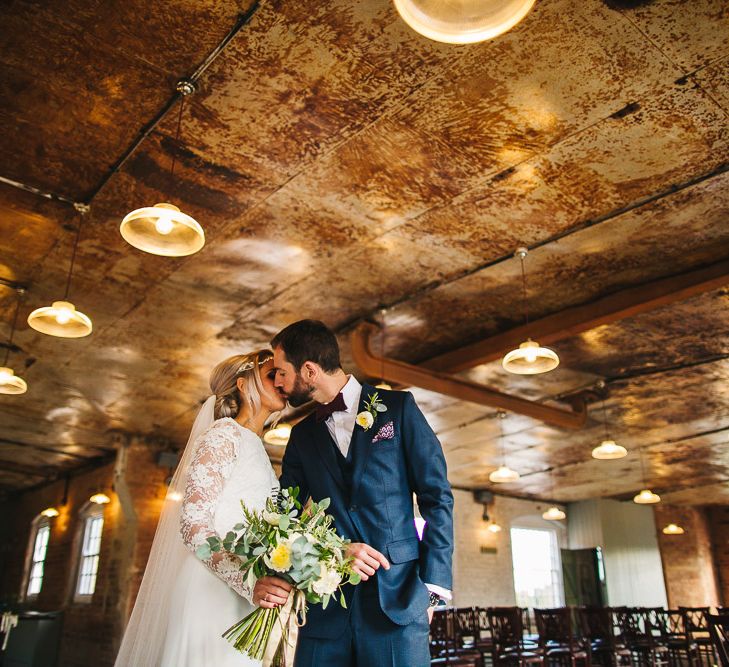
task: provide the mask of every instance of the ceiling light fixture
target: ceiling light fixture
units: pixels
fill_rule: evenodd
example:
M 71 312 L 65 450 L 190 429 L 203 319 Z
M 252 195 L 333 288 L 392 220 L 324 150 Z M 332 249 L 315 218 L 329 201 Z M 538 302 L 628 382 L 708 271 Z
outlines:
M 511 373 L 523 375 L 531 375 L 545 373 L 555 369 L 559 364 L 559 356 L 552 350 L 541 346 L 530 338 L 523 342 L 515 349 L 506 354 L 502 360 L 502 365 L 505 370 Z M 527 248 L 519 247 L 514 256 L 519 258 L 521 262 L 522 286 L 525 326 L 529 326 L 525 264 L 524 260 L 528 254 Z
M 565 520 L 566 516 L 565 512 L 556 506 L 552 506 L 546 511 L 542 515 L 543 519 L 552 521 L 559 520 Z
M 605 399 L 602 400 L 603 421 L 605 432 L 605 438 L 599 446 L 595 447 L 592 451 L 592 457 L 599 460 L 613 460 L 622 458 L 628 455 L 627 449 L 611 439 L 609 431 L 605 405 Z
M 45 509 L 39 514 L 48 518 L 53 518 L 59 516 L 59 511 L 54 507 L 49 507 Z
M 556 506 L 551 506 L 542 514 L 542 518 L 549 521 L 558 521 L 566 519 L 566 514 L 563 510 Z M 550 495 L 554 496 L 554 492 L 553 469 L 549 468 Z
M 15 374 L 13 369 L 8 366 L 10 352 L 13 347 L 13 338 L 16 327 L 20 304 L 21 296 L 25 291 L 22 289 L 17 289 L 18 294 L 15 311 L 6 348 L 5 356 L 3 365 L 0 369 L 0 394 L 15 395 L 24 394 L 27 390 L 27 384 L 25 380 Z
M 266 431 L 263 437 L 265 443 L 276 446 L 285 446 L 289 440 L 292 428 L 291 424 L 285 422 L 281 422 L 277 426 Z
M 62 300 L 54 301 L 51 306 L 42 307 L 35 310 L 28 317 L 28 324 L 35 330 L 48 335 L 65 338 L 79 338 L 91 334 L 93 329 L 91 319 L 76 308 L 74 304 L 68 300 L 71 282 L 84 215 L 90 210 L 86 204 L 74 204 L 76 210 L 80 213 L 64 295 Z
M 418 33 L 432 40 L 452 44 L 464 44 L 480 42 L 495 37 L 508 31 L 523 19 L 533 6 L 535 0 L 394 0 L 395 7 L 405 23 Z
M 510 469 L 506 463 L 506 459 L 504 443 L 503 421 L 506 417 L 506 413 L 500 410 L 497 414 L 499 419 L 500 433 L 499 439 L 501 447 L 502 461 L 502 465 L 499 466 L 498 469 L 490 473 L 489 480 L 493 483 L 507 483 L 516 481 L 520 479 L 520 475 L 517 471 Z
M 205 236 L 201 225 L 192 217 L 180 211 L 177 206 L 167 203 L 160 203 L 153 206 L 136 209 L 125 216 L 120 225 L 120 232 L 125 241 L 134 247 L 147 253 L 170 257 L 179 257 L 191 255 L 199 251 L 205 245 Z M 175 88 L 180 95 L 180 107 L 170 172 L 170 182 L 174 177 L 177 145 L 179 141 L 183 108 L 185 98 L 197 91 L 193 81 L 189 79 L 181 79 Z
M 100 505 L 106 504 L 110 503 L 111 500 L 109 496 L 102 492 L 98 492 L 100 493 L 96 493 L 89 498 L 90 502 Z
M 670 535 L 681 535 L 685 533 L 683 528 L 674 523 L 670 523 L 662 529 L 663 534 Z
M 643 488 L 632 500 L 637 504 L 654 504 L 659 503 L 661 499 L 659 495 L 654 493 L 649 488 Z M 641 475 L 643 486 L 646 487 L 646 481 L 643 458 L 643 453 L 642 449 L 639 449 L 639 454 L 641 470 Z
M 500 525 L 498 524 L 489 516 L 487 506 L 484 504 L 482 515 L 482 520 L 485 522 L 487 530 L 492 533 L 496 533 L 501 532 L 502 529 Z

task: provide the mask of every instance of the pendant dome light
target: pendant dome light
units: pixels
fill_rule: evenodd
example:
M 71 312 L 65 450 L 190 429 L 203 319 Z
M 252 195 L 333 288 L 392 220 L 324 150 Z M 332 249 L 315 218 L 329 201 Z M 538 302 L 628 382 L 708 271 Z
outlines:
M 653 493 L 649 488 L 643 488 L 632 500 L 637 504 L 654 504 L 659 503 L 661 500 L 660 495 Z M 646 481 L 643 458 L 643 452 L 640 448 L 639 453 L 642 483 L 644 487 L 646 487 Z
M 395 7 L 403 20 L 414 30 L 425 37 L 436 41 L 454 44 L 474 43 L 493 38 L 509 30 L 525 17 L 536 0 L 394 0 Z
M 111 502 L 109 496 L 102 492 L 99 492 L 92 495 L 89 499 L 90 502 L 100 505 L 107 504 Z
M 170 257 L 179 257 L 191 255 L 199 251 L 205 245 L 205 236 L 201 225 L 193 218 L 180 211 L 177 206 L 167 203 L 160 203 L 153 206 L 136 209 L 125 216 L 120 225 L 121 236 L 132 246 L 147 253 Z M 193 80 L 183 79 L 177 83 L 176 91 L 181 95 L 177 128 L 175 142 L 179 141 L 183 108 L 185 98 L 195 92 L 196 88 Z M 170 181 L 173 179 L 176 160 L 173 152 L 170 174 Z
M 14 315 L 6 348 L 5 356 L 3 364 L 0 368 L 0 394 L 17 395 L 24 394 L 27 390 L 27 384 L 25 380 L 15 374 L 13 369 L 8 366 L 10 352 L 13 346 L 12 343 L 14 334 L 16 327 L 20 304 L 20 298 L 24 291 L 23 289 L 17 289 L 18 296 Z
M 292 428 L 291 424 L 285 422 L 281 422 L 274 428 L 272 428 L 265 432 L 263 439 L 265 443 L 276 446 L 285 446 L 289 440 Z
M 566 516 L 565 512 L 556 506 L 552 506 L 546 511 L 542 515 L 543 519 L 552 521 L 565 520 Z
M 549 521 L 558 521 L 566 519 L 566 513 L 561 509 L 555 505 L 550 507 L 542 514 L 542 518 Z M 554 496 L 554 490 L 553 471 L 550 467 L 549 473 L 550 489 L 550 495 Z
M 76 309 L 75 305 L 68 300 L 71 282 L 84 215 L 90 210 L 88 206 L 83 204 L 74 204 L 76 210 L 81 214 L 79 218 L 66 285 L 64 296 L 62 300 L 54 301 L 51 306 L 47 306 L 36 309 L 28 317 L 28 324 L 35 330 L 48 335 L 65 338 L 78 338 L 86 336 L 92 333 L 93 327 L 90 318 L 82 312 Z
M 541 346 L 535 341 L 527 339 L 515 349 L 506 354 L 502 360 L 502 365 L 505 370 L 511 373 L 523 375 L 531 375 L 545 373 L 555 369 L 559 364 L 559 356 L 552 350 Z M 525 324 L 529 325 L 527 298 L 526 277 L 524 261 L 529 252 L 526 247 L 519 247 L 514 255 L 521 260 L 522 287 Z
M 685 533 L 684 529 L 678 525 L 674 523 L 670 523 L 662 529 L 662 533 L 668 535 L 681 535 Z
M 504 444 L 503 421 L 506 417 L 506 413 L 500 410 L 498 414 L 500 430 L 500 434 L 499 439 L 501 447 L 502 459 L 502 465 L 499 466 L 498 469 L 490 473 L 489 480 L 493 483 L 507 483 L 516 481 L 520 479 L 520 475 L 517 471 L 510 469 L 506 463 L 505 449 Z
M 592 457 L 599 460 L 613 460 L 625 457 L 628 453 L 626 448 L 616 443 L 610 436 L 608 428 L 607 418 L 604 398 L 602 402 L 603 420 L 605 432 L 605 438 L 599 446 L 595 447 L 592 451 Z

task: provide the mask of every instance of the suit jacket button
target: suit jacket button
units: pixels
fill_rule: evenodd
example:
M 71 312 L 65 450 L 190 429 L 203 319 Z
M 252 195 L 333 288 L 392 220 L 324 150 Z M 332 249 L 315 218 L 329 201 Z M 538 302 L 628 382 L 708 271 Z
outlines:
M 349 509 L 349 511 L 354 512 L 358 509 L 356 505 L 352 505 Z

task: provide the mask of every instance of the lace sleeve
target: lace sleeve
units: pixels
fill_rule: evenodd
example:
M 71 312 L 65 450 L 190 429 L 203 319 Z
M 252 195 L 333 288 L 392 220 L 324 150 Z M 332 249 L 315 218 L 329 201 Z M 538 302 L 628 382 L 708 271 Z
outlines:
M 181 510 L 181 534 L 185 545 L 193 552 L 210 537 L 216 535 L 214 524 L 214 515 L 219 496 L 236 460 L 236 447 L 234 438 L 218 429 L 211 429 L 200 444 L 191 465 Z M 203 562 L 212 572 L 240 595 L 252 603 L 252 591 L 244 583 L 244 578 L 239 568 L 240 562 L 228 554 L 217 552 Z

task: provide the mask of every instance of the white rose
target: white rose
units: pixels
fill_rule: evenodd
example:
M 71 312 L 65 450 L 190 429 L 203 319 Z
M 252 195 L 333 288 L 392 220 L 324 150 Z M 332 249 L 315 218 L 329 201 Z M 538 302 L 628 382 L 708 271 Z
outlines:
M 331 595 L 336 591 L 341 581 L 341 576 L 334 570 L 329 570 L 323 562 L 320 567 L 320 578 L 315 582 L 314 582 L 312 587 L 315 593 L 320 596 Z
M 368 430 L 373 425 L 374 421 L 372 414 L 368 411 L 363 411 L 358 414 L 356 418 L 356 423 L 360 426 L 365 430 Z
M 264 520 L 273 526 L 279 526 L 280 514 L 274 512 L 270 512 L 266 510 L 263 510 L 262 515 Z

